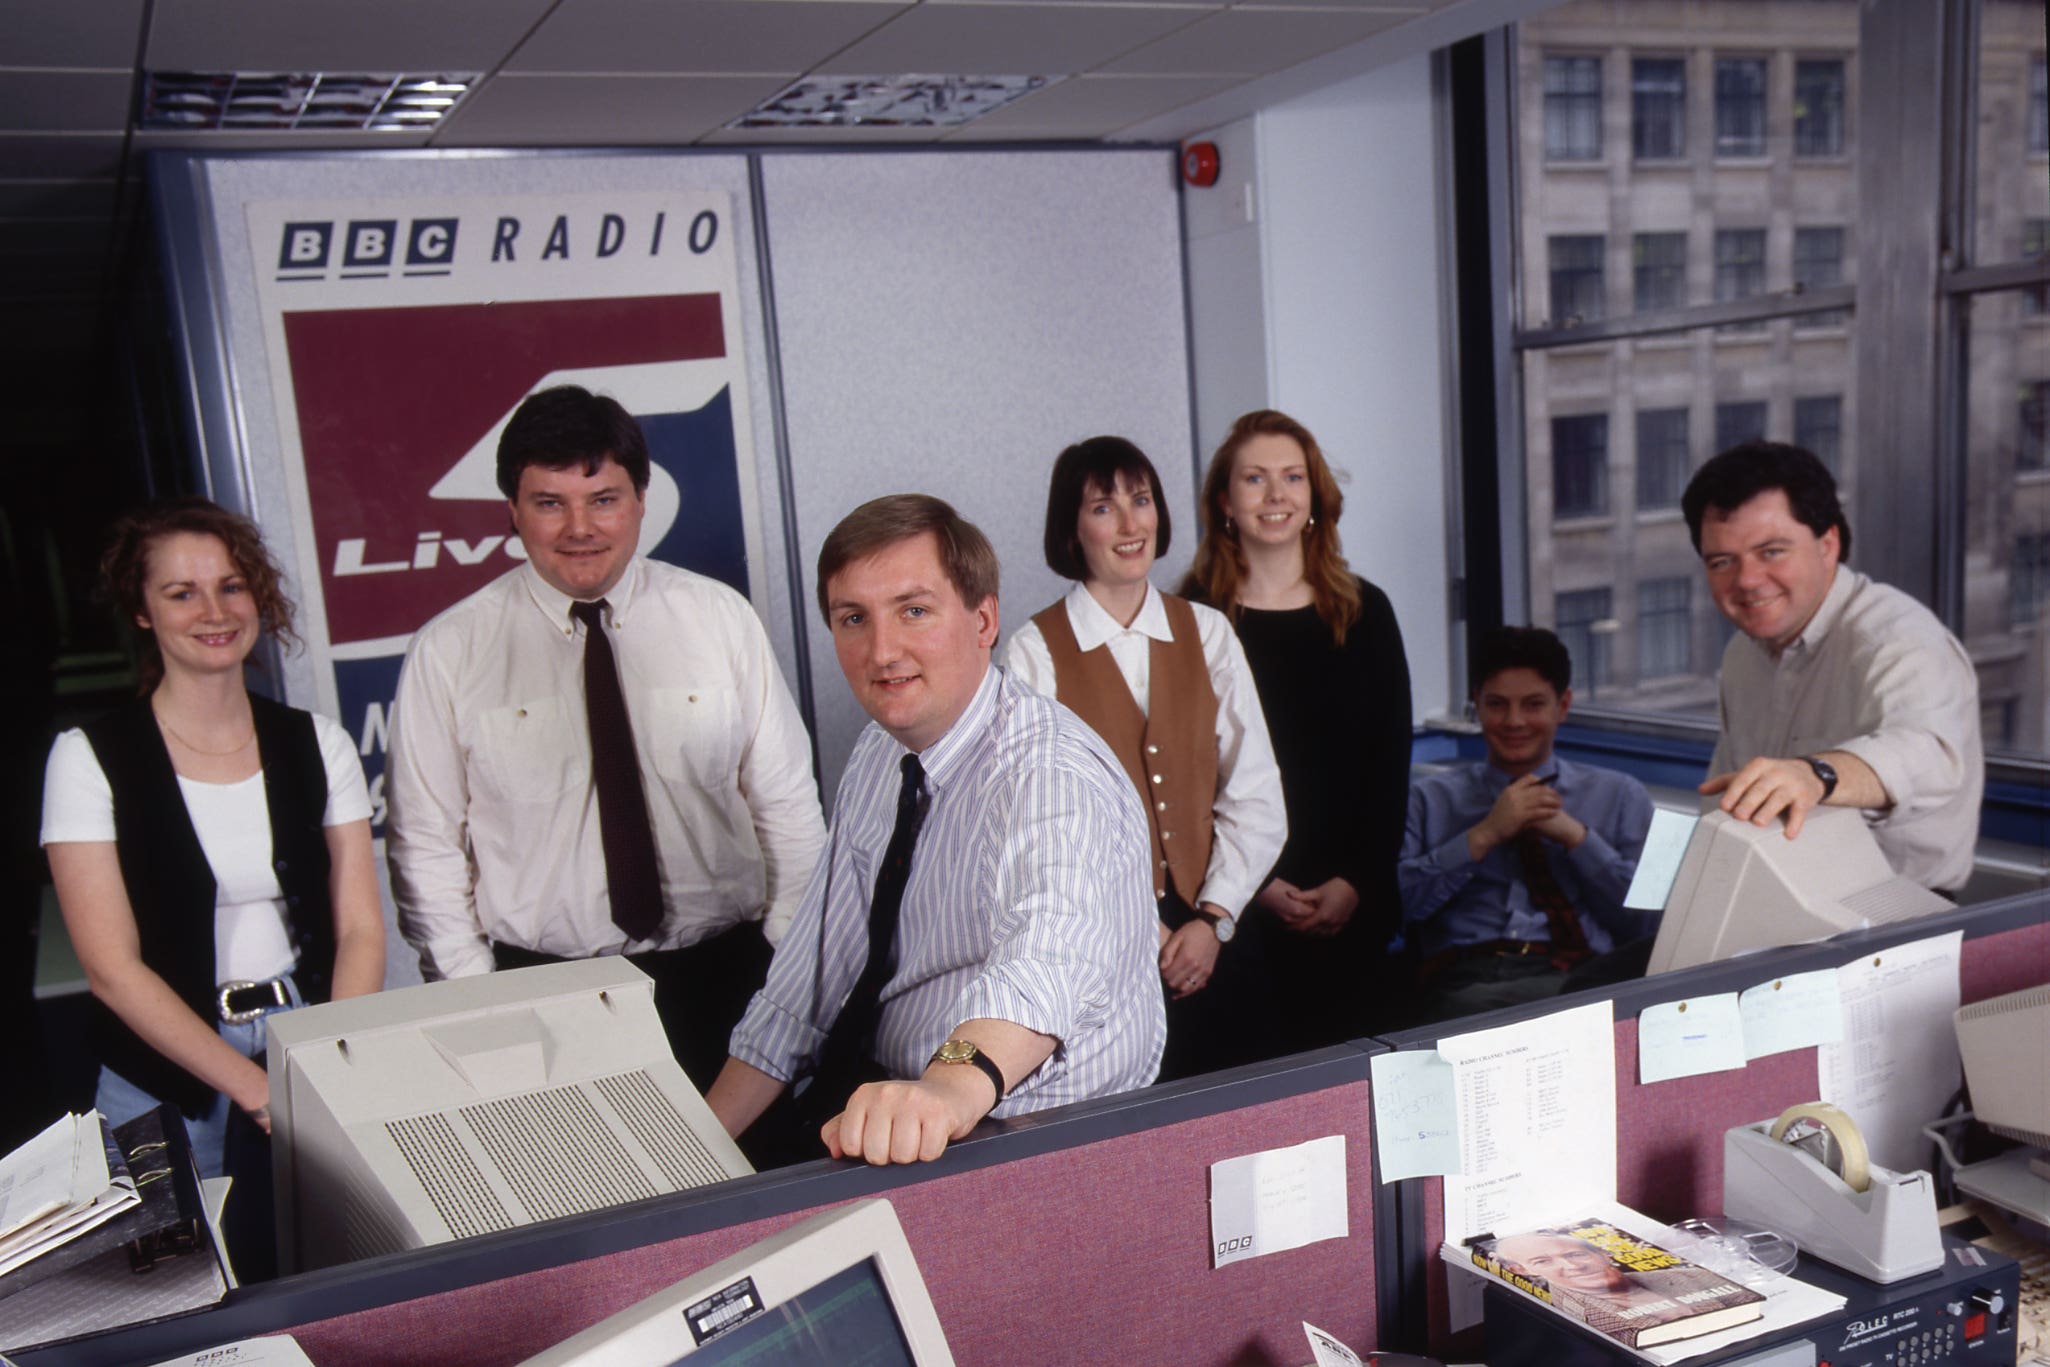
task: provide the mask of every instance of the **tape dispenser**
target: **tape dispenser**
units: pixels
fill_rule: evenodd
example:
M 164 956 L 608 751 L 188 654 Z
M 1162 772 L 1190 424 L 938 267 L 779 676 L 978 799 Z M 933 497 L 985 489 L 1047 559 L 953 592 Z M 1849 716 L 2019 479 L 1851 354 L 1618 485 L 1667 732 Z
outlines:
M 1725 1135 L 1724 1208 L 1728 1215 L 1784 1232 L 1804 1251 L 1882 1285 L 1935 1270 L 1944 1262 L 1931 1177 L 1927 1172 L 1898 1173 L 1872 1163 L 1862 1134 L 1850 1116 L 1835 1106 L 1817 1102 L 1791 1106 L 1775 1120 L 1731 1128 Z

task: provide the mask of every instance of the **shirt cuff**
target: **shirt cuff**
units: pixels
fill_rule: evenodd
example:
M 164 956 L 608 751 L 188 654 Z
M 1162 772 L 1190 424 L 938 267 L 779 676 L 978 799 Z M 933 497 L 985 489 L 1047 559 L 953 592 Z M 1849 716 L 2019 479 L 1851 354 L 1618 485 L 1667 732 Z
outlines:
M 971 983 L 960 999 L 956 1022 L 980 1018 L 1002 1020 L 1065 1043 L 1075 1031 L 1079 1012 L 1074 992 L 1066 978 L 1073 972 L 1052 964 L 1012 961 L 989 967 Z
M 1933 790 L 1926 783 L 1919 785 L 1915 782 L 1911 764 L 1893 745 L 1879 735 L 1866 735 L 1821 748 L 1851 754 L 1870 767 L 1890 800 L 1888 807 L 1866 809 L 1882 812 L 1881 821 L 1915 810 L 1939 804 L 1952 794 L 1953 789 Z
M 786 1084 L 792 1081 L 802 1065 L 816 1059 L 822 1050 L 826 1035 L 808 1021 L 783 1010 L 758 991 L 731 1035 L 729 1054 Z
M 1466 831 L 1461 831 L 1434 849 L 1430 855 L 1433 860 L 1443 871 L 1454 872 L 1468 868 L 1476 862 L 1472 857 Z
M 496 965 L 488 941 L 474 936 L 456 936 L 430 939 L 417 945 L 424 977 L 431 981 L 479 975 L 495 971 Z
M 1583 874 L 1598 874 L 1611 867 L 1618 857 L 1617 853 L 1601 833 L 1592 826 L 1587 826 L 1585 837 L 1577 847 L 1566 852 L 1569 861 Z

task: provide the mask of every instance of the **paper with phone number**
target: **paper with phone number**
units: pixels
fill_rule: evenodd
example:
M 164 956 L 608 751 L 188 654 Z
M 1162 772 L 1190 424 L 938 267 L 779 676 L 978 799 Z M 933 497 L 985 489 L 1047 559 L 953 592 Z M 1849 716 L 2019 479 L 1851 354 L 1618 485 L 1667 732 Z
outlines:
M 1339 1133 L 1292 1146 L 1221 1160 L 1211 1165 L 1211 1226 L 1214 1268 L 1328 1239 L 1349 1235 L 1345 1136 Z

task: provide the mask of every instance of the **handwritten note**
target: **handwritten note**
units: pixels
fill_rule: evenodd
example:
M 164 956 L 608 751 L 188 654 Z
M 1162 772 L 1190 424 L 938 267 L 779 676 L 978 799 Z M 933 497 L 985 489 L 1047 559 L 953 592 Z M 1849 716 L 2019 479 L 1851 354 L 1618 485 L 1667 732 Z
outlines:
M 1640 1011 L 1638 1026 L 1639 1080 L 1643 1084 L 1713 1072 L 1742 1069 L 1746 1063 L 1744 1028 L 1737 994 L 1728 992 L 1657 1004 Z
M 1374 1129 L 1382 1183 L 1420 1176 L 1453 1174 L 1460 1171 L 1460 1159 L 1455 1073 L 1452 1064 L 1430 1049 L 1385 1053 L 1371 1058 Z
M 1746 1057 L 1751 1059 L 1800 1048 L 1840 1042 L 1843 1034 L 1843 1010 L 1837 970 L 1821 970 L 1774 979 L 1754 986 L 1740 995 Z
M 1308 1141 L 1299 1145 L 1222 1160 L 1211 1165 L 1211 1225 L 1214 1267 L 1220 1268 L 1239 1261 L 1349 1234 L 1344 1134 Z
M 1697 815 L 1680 813 L 1660 808 L 1655 810 L 1630 886 L 1624 898 L 1624 907 L 1639 910 L 1662 910 L 1665 906 L 1689 842 L 1699 819 Z

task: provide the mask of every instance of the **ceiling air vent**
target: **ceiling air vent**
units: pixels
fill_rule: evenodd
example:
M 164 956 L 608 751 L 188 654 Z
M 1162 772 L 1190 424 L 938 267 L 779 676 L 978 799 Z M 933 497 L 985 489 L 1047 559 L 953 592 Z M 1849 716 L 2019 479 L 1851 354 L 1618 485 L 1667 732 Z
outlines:
M 249 130 L 358 131 L 402 131 L 428 128 L 438 123 L 478 81 L 476 74 L 422 75 L 287 73 L 189 73 L 151 72 L 146 77 L 139 127 L 162 131 Z
M 889 76 L 815 76 L 802 79 L 726 126 L 733 129 L 797 127 L 948 127 L 966 124 L 1060 79 L 1034 75 L 945 76 L 915 75 Z

